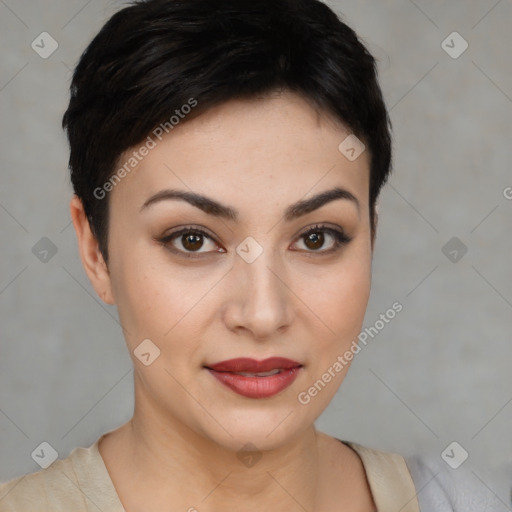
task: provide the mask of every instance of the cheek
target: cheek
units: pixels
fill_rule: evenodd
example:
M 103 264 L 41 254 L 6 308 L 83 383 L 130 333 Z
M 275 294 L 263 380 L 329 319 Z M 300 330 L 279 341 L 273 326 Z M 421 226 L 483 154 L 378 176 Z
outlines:
M 130 348 L 135 348 L 143 339 L 150 338 L 162 351 L 162 355 L 172 347 L 172 353 L 175 357 L 177 352 L 191 354 L 195 349 L 194 341 L 201 326 L 200 321 L 207 293 L 215 283 L 214 277 L 192 272 L 186 272 L 171 268 L 157 259 L 148 264 L 148 257 L 138 259 L 134 256 L 125 260 L 117 268 L 115 276 L 118 311 L 122 324 L 126 329 L 125 337 Z
M 339 344 L 341 339 L 345 343 L 350 343 L 354 337 L 358 335 L 363 322 L 370 294 L 371 284 L 371 259 L 364 254 L 359 254 L 350 260 L 344 261 L 341 265 L 330 268 L 323 278 L 318 280 L 314 294 L 309 294 L 312 310 L 316 312 L 321 321 L 329 328 L 321 329 L 326 335 L 322 337 L 326 342 Z
M 331 302 L 325 305 L 325 309 L 327 317 L 326 323 L 335 334 L 327 338 L 327 351 L 332 359 L 332 353 L 342 351 L 349 347 L 352 342 L 356 340 L 361 330 L 365 315 L 369 298 L 370 282 L 366 275 L 358 276 L 354 274 L 350 274 L 334 282 L 331 291 L 333 299 Z
M 351 350 L 353 342 L 357 343 L 365 315 L 371 289 L 371 256 L 368 260 L 363 252 L 358 257 L 350 261 L 346 260 L 342 265 L 332 269 L 324 280 L 319 280 L 320 285 L 310 305 L 312 310 L 318 313 L 322 326 L 314 330 L 315 347 L 310 354 L 310 365 L 298 399 L 301 405 L 312 404 L 309 413 L 316 418 L 332 400 L 351 365 L 355 355 Z
M 111 269 L 112 287 L 120 319 L 125 331 L 125 336 L 130 346 L 134 346 L 145 338 L 153 339 L 160 338 L 173 326 L 173 307 L 178 308 L 180 302 L 177 298 L 180 292 L 174 287 L 169 286 L 164 273 L 148 260 L 148 251 L 138 250 L 135 244 L 128 250 L 117 250 L 115 254 L 124 256 L 112 258 Z
M 358 336 L 361 330 L 370 294 L 371 278 L 371 263 L 365 257 L 363 253 L 351 260 L 347 260 L 341 265 L 331 270 L 329 279 L 324 280 L 322 287 L 326 294 L 318 294 L 318 301 L 314 307 L 323 324 L 321 328 L 315 329 L 315 346 L 314 351 L 310 353 L 310 366 L 304 388 L 311 386 L 320 379 L 319 388 L 311 389 L 316 397 L 311 399 L 315 404 L 315 410 L 320 411 L 324 409 L 332 399 L 342 382 L 353 361 L 352 351 L 349 355 L 341 364 L 338 358 L 349 351 L 354 342 L 358 343 Z
M 119 292 L 120 298 L 118 305 L 119 314 L 128 331 L 137 338 L 141 337 L 148 337 L 152 339 L 164 339 L 166 335 L 185 313 L 183 306 L 183 291 L 174 283 L 170 287 L 167 279 L 160 274 L 149 269 L 137 271 L 135 267 L 133 271 L 124 273 L 120 278 L 121 284 Z

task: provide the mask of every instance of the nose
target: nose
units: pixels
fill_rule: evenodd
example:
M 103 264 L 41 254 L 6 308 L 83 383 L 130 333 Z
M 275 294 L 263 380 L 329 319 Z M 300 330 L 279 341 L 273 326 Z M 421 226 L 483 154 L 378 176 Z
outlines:
M 228 298 L 224 310 L 224 321 L 229 330 L 241 332 L 249 332 L 254 339 L 260 340 L 267 340 L 276 335 L 282 334 L 291 324 L 294 315 L 293 308 L 294 307 L 292 286 L 284 266 L 279 264 L 276 258 L 271 258 L 270 251 L 264 251 L 256 260 L 250 263 L 237 256 L 229 277 L 231 281 L 229 288 L 232 292 Z

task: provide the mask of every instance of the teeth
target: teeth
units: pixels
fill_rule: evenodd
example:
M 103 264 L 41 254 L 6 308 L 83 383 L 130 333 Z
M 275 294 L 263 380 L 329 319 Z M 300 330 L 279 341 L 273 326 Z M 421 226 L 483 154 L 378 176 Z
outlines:
M 264 377 L 274 375 L 280 373 L 281 369 L 275 369 L 270 371 L 257 373 L 237 372 L 235 373 L 238 375 L 246 376 L 251 377 Z

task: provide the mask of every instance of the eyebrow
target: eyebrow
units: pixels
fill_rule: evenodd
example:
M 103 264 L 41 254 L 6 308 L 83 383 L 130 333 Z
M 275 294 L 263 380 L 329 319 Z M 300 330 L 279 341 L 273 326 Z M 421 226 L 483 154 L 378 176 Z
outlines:
M 183 200 L 212 216 L 223 218 L 231 221 L 238 222 L 239 218 L 239 212 L 230 206 L 224 205 L 213 199 L 196 193 L 173 189 L 166 189 L 158 192 L 145 201 L 140 210 L 141 212 L 150 206 L 165 200 Z M 349 191 L 340 187 L 335 188 L 325 191 L 305 200 L 301 200 L 287 207 L 284 216 L 285 221 L 289 222 L 318 209 L 328 203 L 339 199 L 348 200 L 354 203 L 360 212 L 360 204 L 357 198 Z

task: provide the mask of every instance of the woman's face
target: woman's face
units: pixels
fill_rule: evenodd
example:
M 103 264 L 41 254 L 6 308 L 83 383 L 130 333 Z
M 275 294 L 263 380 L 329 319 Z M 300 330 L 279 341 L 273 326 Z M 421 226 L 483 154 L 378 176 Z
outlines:
M 352 162 L 338 148 L 350 132 L 317 116 L 316 112 L 299 96 L 289 93 L 266 99 L 228 102 L 190 121 L 182 122 L 156 144 L 131 172 L 116 185 L 110 194 L 109 257 L 108 291 L 116 302 L 135 370 L 136 410 L 162 425 L 177 425 L 233 450 L 249 442 L 264 450 L 279 446 L 310 427 L 335 394 L 349 367 L 334 364 L 350 348 L 360 331 L 370 293 L 372 248 L 369 213 L 369 156 L 367 150 Z M 280 377 L 238 376 L 208 369 L 217 363 L 237 358 L 264 359 L 281 356 L 302 365 L 297 369 L 280 372 Z M 196 206 L 182 199 L 165 197 L 164 190 L 208 197 Z M 335 199 L 302 204 L 335 188 L 347 192 Z M 127 161 L 136 147 L 121 157 L 119 167 Z M 316 384 L 317 391 L 307 391 Z

